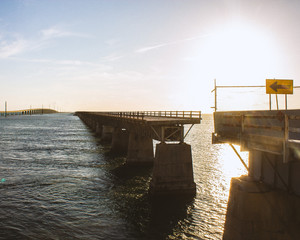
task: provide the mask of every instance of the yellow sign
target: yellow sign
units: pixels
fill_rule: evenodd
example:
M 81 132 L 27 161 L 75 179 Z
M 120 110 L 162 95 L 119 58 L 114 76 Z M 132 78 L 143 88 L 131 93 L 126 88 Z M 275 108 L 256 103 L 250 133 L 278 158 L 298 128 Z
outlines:
M 266 93 L 269 94 L 293 94 L 293 80 L 274 79 L 266 79 Z

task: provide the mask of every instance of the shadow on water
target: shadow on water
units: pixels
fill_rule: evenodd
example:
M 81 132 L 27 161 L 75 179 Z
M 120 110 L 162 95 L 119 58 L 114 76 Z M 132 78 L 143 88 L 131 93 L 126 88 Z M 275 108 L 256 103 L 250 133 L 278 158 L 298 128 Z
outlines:
M 143 239 L 175 239 L 172 236 L 181 223 L 187 216 L 187 209 L 193 204 L 194 198 L 193 196 L 172 196 L 154 197 L 149 195 L 148 191 L 152 173 L 152 167 L 128 166 L 122 164 L 110 171 L 113 177 L 114 185 L 110 193 L 112 201 L 111 206 L 113 211 L 115 211 L 120 217 L 124 219 L 128 226 L 129 233 L 133 233 L 126 238 Z
M 150 199 L 151 205 L 151 219 L 149 229 L 149 237 L 152 239 L 179 239 L 179 236 L 175 237 L 176 233 L 176 229 L 181 228 L 181 222 L 187 219 L 188 209 L 193 203 L 194 198 L 191 196 L 171 196 L 167 197 L 158 197 Z

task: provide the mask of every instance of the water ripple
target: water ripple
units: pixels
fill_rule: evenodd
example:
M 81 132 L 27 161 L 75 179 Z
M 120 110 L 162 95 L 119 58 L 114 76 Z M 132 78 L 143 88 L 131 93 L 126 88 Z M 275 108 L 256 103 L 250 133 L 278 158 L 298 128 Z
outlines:
M 194 178 L 197 185 L 197 192 L 196 197 L 191 199 L 179 198 L 153 199 L 148 195 L 148 190 L 152 172 L 151 168 L 136 168 L 123 166 L 125 158 L 109 154 L 109 148 L 100 144 L 98 140 L 78 118 L 69 114 L 56 114 L 52 115 L 18 116 L 7 119 L 0 118 L 0 179 L 5 178 L 5 182 L 0 182 L 0 239 L 202 239 L 218 240 L 222 239 L 230 182 L 230 178 L 245 173 L 236 162 L 225 163 L 234 157 L 225 146 L 217 145 L 211 145 L 211 133 L 213 129 L 212 117 L 205 115 L 202 124 L 194 127 L 186 139 L 192 146 L 194 169 Z

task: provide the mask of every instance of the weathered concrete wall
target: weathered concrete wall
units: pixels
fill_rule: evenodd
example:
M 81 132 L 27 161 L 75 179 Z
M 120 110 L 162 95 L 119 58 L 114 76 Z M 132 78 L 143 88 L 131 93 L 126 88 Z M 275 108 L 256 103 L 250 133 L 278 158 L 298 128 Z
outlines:
M 96 130 L 95 131 L 98 136 L 102 136 L 103 129 L 103 125 L 99 122 L 97 122 L 96 125 Z
M 149 137 L 143 136 L 138 133 L 134 132 L 130 132 L 129 135 L 128 151 L 127 155 L 126 164 L 137 165 L 152 165 L 153 163 L 154 157 L 153 146 L 153 142 L 151 138 Z
M 193 174 L 192 156 L 191 151 L 191 146 L 185 143 L 179 144 L 171 144 L 161 143 L 156 145 L 156 150 L 154 162 L 153 173 L 152 180 L 150 184 L 150 193 L 155 195 L 174 194 L 195 194 L 196 190 L 196 185 L 194 181 Z
M 239 178 L 233 178 L 231 182 L 231 186 L 224 233 L 223 240 L 295 240 L 300 239 L 300 197 L 282 190 L 274 190 L 261 182 L 253 181 L 248 177 L 244 176 Z
M 103 124 L 102 130 L 101 141 L 103 142 L 110 143 L 112 142 L 112 138 L 114 130 L 114 127 L 110 126 L 104 126 Z M 95 129 L 96 131 L 97 122 L 95 125 Z
M 112 137 L 112 141 L 111 150 L 112 152 L 122 154 L 126 154 L 128 150 L 129 137 L 129 133 L 127 130 L 120 128 L 115 128 Z
M 252 150 L 249 153 L 249 167 L 250 171 L 249 174 L 254 180 L 258 181 L 262 181 L 272 187 L 295 193 L 296 195 L 300 196 L 300 162 L 298 158 L 291 153 L 290 156 L 291 161 L 287 163 L 283 163 L 283 155 L 277 155 L 260 151 Z

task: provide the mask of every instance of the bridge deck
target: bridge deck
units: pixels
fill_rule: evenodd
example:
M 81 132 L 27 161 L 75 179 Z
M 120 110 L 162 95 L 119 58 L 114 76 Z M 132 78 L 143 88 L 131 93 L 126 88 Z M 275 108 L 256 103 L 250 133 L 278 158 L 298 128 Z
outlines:
M 154 112 L 77 112 L 80 113 L 91 114 L 95 116 L 112 119 L 119 121 L 133 122 L 141 124 L 154 125 L 165 125 L 188 124 L 196 124 L 200 123 L 201 119 L 201 112 L 199 111 L 156 111 Z
M 106 125 L 119 128 L 124 128 L 131 131 L 137 131 L 144 134 L 149 136 L 154 139 L 161 141 L 184 141 L 184 130 L 183 126 L 186 124 L 199 124 L 201 121 L 201 111 L 155 111 L 148 112 L 76 112 L 76 115 L 85 121 L 91 121 L 97 124 Z

